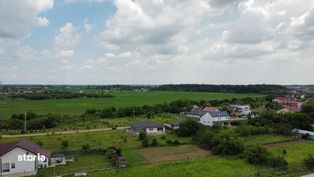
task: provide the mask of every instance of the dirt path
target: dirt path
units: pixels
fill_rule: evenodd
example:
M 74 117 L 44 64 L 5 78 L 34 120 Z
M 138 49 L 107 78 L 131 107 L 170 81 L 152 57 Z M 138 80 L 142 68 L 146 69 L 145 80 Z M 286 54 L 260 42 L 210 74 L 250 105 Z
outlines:
M 291 141 L 279 143 L 267 144 L 263 146 L 271 148 L 276 147 L 284 147 L 289 145 L 298 144 L 303 144 L 309 141 L 305 140 L 302 139 L 300 140 Z
M 0 137 L 5 138 L 17 138 L 21 137 L 38 136 L 44 136 L 48 134 L 52 134 L 52 133 L 56 135 L 61 134 L 67 134 L 80 133 L 91 132 L 104 131 L 108 131 L 113 129 L 111 128 L 102 128 L 100 129 L 93 129 L 77 130 L 64 131 L 54 132 L 39 133 L 27 134 L 11 135 L 3 135 Z M 115 129 L 119 130 L 123 130 L 127 128 L 130 128 L 128 127 L 118 127 Z

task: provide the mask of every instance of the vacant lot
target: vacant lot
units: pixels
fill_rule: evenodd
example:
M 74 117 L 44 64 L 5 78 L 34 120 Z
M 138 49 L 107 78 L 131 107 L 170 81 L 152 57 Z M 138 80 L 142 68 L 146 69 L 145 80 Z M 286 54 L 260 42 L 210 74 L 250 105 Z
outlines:
M 76 115 L 84 113 L 85 110 L 89 108 L 95 108 L 99 109 L 109 107 L 118 107 L 137 106 L 141 106 L 146 104 L 151 105 L 160 103 L 169 102 L 180 99 L 184 99 L 199 100 L 203 99 L 206 100 L 214 99 L 237 98 L 252 97 L 256 97 L 256 95 L 248 94 L 219 93 L 187 92 L 170 92 L 166 91 L 164 92 L 160 91 L 148 92 L 141 93 L 129 91 L 125 91 L 121 92 L 115 92 L 111 93 L 116 97 L 110 98 L 97 98 L 75 99 L 67 99 L 45 100 L 6 100 L 6 103 L 0 105 L 0 119 L 7 119 L 14 113 L 22 113 L 26 111 L 32 111 L 41 114 L 51 113 L 56 114 L 61 114 Z
M 151 148 L 139 149 L 138 152 L 144 157 L 147 162 L 152 163 L 169 161 L 180 160 L 197 159 L 195 158 L 205 157 L 211 155 L 210 151 L 205 150 L 198 147 L 199 146 L 191 145 L 182 145 L 180 146 L 160 147 Z

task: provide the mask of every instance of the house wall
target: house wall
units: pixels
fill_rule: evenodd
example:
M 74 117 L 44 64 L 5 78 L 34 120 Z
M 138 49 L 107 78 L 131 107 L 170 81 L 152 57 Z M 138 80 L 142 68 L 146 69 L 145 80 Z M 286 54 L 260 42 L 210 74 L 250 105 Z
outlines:
M 14 149 L 0 157 L 1 161 L 2 164 L 0 165 L 7 163 L 10 163 L 10 172 L 4 172 L 1 174 L 7 174 L 24 172 L 28 172 L 35 171 L 35 161 L 27 162 L 29 161 L 18 161 L 18 156 L 26 154 L 28 151 L 25 150 L 21 148 L 18 147 Z M 13 169 L 11 168 L 11 164 L 14 163 L 15 163 L 15 168 Z M 31 155 L 35 155 L 36 154 L 30 153 L 27 154 Z
M 158 128 L 146 128 L 146 133 L 149 134 L 163 133 L 165 132 L 165 128 L 163 126 L 160 131 L 159 129 L 158 131 Z
M 217 117 L 213 118 L 209 113 L 207 113 L 201 117 L 200 122 L 202 124 L 206 126 L 214 126 L 212 125 L 216 122 L 223 122 L 230 121 L 230 116 Z

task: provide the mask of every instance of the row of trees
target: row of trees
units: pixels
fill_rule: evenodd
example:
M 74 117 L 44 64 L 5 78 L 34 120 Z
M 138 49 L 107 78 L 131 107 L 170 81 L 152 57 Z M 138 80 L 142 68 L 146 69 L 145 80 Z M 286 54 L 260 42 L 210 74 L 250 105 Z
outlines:
M 113 95 L 109 94 L 88 93 L 84 93 L 66 92 L 44 92 L 42 93 L 26 93 L 10 94 L 9 97 L 13 99 L 18 99 L 22 98 L 23 99 L 36 100 L 55 99 L 64 99 L 83 98 L 109 98 L 114 97 Z
M 287 92 L 288 90 L 286 87 L 278 85 L 264 85 L 266 84 L 260 85 L 216 85 L 196 84 L 179 84 L 177 85 L 161 85 L 154 88 L 154 90 L 171 91 L 187 91 L 208 92 L 222 92 L 243 93 L 272 93 Z

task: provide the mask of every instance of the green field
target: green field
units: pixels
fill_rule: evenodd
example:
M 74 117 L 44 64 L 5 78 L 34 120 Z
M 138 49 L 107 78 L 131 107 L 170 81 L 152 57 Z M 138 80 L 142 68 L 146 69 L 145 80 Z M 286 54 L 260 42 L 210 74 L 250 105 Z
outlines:
M 314 141 L 309 141 L 303 144 L 293 144 L 283 147 L 278 147 L 270 148 L 271 152 L 277 155 L 282 155 L 283 149 L 285 149 L 287 153 L 284 156 L 286 160 L 290 163 L 300 163 L 306 158 L 308 154 L 314 154 Z
M 72 115 L 76 115 L 84 113 L 85 110 L 89 108 L 95 108 L 116 107 L 141 106 L 147 104 L 151 105 L 161 103 L 169 102 L 180 99 L 202 100 L 233 98 L 256 97 L 258 95 L 248 94 L 218 93 L 192 92 L 174 92 L 166 91 L 140 92 L 123 91 L 119 92 L 110 93 L 116 97 L 110 98 L 96 98 L 74 99 L 65 99 L 43 100 L 14 100 L 6 99 L 5 104 L 0 104 L 0 119 L 7 119 L 14 113 L 22 113 L 26 111 L 32 111 L 36 113 L 42 114 L 51 113 L 55 114 Z

